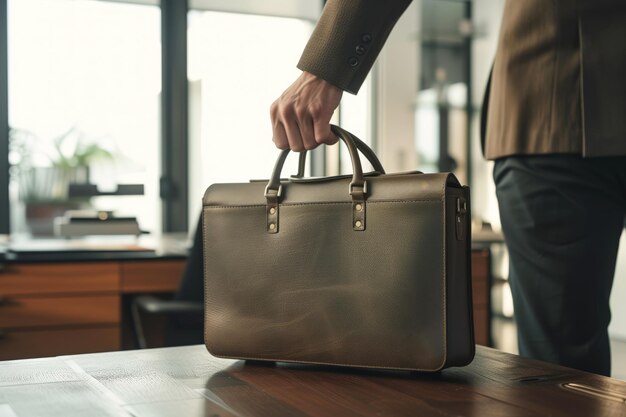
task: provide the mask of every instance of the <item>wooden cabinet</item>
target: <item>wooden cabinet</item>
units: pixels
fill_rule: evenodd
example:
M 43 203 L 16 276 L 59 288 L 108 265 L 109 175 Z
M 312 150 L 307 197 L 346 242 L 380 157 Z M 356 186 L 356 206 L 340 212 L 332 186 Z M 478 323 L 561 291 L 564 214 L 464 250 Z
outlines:
M 121 289 L 123 293 L 167 292 L 174 291 L 177 287 L 184 268 L 184 262 L 173 262 L 170 260 L 158 260 L 153 261 L 127 261 L 121 263 Z
M 77 295 L 59 296 L 41 296 L 7 298 L 0 307 L 0 330 L 56 326 L 91 325 L 117 325 L 120 320 L 120 294 L 102 295 L 95 293 L 86 293 Z
M 12 331 L 5 331 L 0 340 L 0 360 L 22 359 L 84 353 L 100 352 L 118 350 L 120 343 L 120 337 L 119 326 L 113 326 L 92 327 L 59 328 L 53 327 L 36 330 L 24 329 Z
M 125 292 L 172 292 L 177 288 L 184 266 L 184 259 L 156 259 L 139 261 L 69 262 L 58 262 L 25 264 L 15 263 L 4 264 L 0 272 L 0 360 L 117 350 L 121 349 L 122 307 L 122 297 Z
M 119 267 L 118 262 L 73 262 L 71 263 L 6 264 L 0 271 L 0 297 L 13 296 L 27 296 L 47 294 L 110 292 L 119 292 Z
M 490 252 L 488 249 L 472 250 L 472 282 L 473 304 L 473 313 L 475 337 L 476 344 L 491 346 L 491 307 L 490 298 L 491 276 L 491 263 Z

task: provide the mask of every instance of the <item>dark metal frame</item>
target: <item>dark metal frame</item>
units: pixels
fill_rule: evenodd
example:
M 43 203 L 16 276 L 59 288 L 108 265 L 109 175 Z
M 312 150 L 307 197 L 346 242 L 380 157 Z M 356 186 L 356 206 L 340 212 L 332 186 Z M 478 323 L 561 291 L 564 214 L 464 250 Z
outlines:
M 473 36 L 469 36 L 464 39 L 465 47 L 465 65 L 467 85 L 466 114 L 467 119 L 466 128 L 466 172 L 467 184 L 472 185 L 472 173 L 473 169 L 472 158 L 474 113 L 473 97 L 472 78 L 472 48 Z M 472 1 L 465 1 L 465 18 L 472 23 Z
M 188 181 L 188 92 L 187 69 L 187 20 L 188 4 L 187 0 L 161 0 L 162 42 L 162 111 L 161 116 L 162 120 L 161 163 L 160 195 L 162 200 L 162 232 L 187 232 L 189 223 L 188 218 Z
M 7 0 L 0 0 L 0 234 L 7 234 L 10 232 L 9 171 L 9 162 L 8 158 L 9 150 L 8 98 L 8 19 Z

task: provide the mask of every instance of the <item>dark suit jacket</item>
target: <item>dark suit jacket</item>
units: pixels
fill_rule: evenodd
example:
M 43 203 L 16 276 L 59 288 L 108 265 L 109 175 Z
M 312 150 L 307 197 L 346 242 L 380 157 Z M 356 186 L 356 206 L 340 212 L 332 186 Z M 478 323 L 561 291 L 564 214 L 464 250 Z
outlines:
M 574 153 L 586 156 L 626 155 L 626 0 L 506 0 L 499 41 L 493 68 L 487 118 L 485 155 L 490 159 L 519 154 Z M 395 23 L 411 0 L 329 0 L 297 67 L 314 74 L 351 93 L 357 93 Z

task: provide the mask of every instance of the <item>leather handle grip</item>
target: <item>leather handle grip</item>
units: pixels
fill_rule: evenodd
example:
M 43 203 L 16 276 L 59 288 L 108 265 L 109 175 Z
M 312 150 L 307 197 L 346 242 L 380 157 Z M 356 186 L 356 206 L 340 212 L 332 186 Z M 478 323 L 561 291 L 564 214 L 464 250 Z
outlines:
M 370 163 L 375 171 L 381 174 L 385 174 L 385 171 L 380 161 L 373 150 L 363 141 L 353 134 L 345 131 L 350 134 L 353 141 L 354 141 L 355 145 L 358 150 Z M 298 170 L 297 174 L 291 177 L 298 178 L 303 178 L 304 176 L 306 161 L 307 152 L 306 150 L 300 153 L 299 160 Z
M 350 184 L 350 194 L 356 188 L 360 188 L 362 193 L 366 193 L 366 187 L 361 164 L 358 154 L 357 146 L 354 140 L 354 136 L 338 126 L 331 125 L 331 129 L 336 136 L 344 142 L 348 149 L 352 164 L 353 172 L 352 181 Z M 290 150 L 288 149 L 282 151 L 279 155 L 265 193 L 267 197 L 280 195 L 280 176 L 285 162 Z M 302 162 L 302 154 L 300 159 Z

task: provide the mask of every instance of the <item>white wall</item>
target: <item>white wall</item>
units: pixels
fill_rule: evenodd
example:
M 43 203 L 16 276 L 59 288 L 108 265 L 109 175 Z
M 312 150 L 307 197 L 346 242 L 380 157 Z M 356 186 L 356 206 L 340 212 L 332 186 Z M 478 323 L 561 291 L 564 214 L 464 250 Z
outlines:
M 419 18 L 420 2 L 414 1 L 399 19 L 377 61 L 375 89 L 377 98 L 376 107 L 376 136 L 378 143 L 377 153 L 387 171 L 392 172 L 411 170 L 416 168 L 415 131 L 414 108 L 419 76 L 418 40 L 417 35 Z
M 611 337 L 626 341 L 626 230 L 622 234 L 619 251 L 614 283 L 611 298 L 612 321 L 609 330 Z
M 495 54 L 504 4 L 504 0 L 475 0 L 473 4 L 473 22 L 477 34 L 472 45 L 472 82 L 473 88 L 472 101 L 477 112 L 473 120 L 473 131 L 472 154 L 473 167 L 472 174 L 472 207 L 473 215 L 489 222 L 496 228 L 500 227 L 499 215 L 495 193 L 495 185 L 492 178 L 493 162 L 486 162 L 483 157 L 480 144 L 480 111 L 486 85 Z

